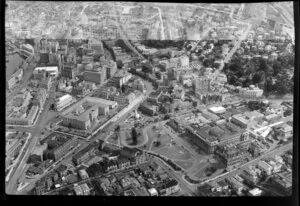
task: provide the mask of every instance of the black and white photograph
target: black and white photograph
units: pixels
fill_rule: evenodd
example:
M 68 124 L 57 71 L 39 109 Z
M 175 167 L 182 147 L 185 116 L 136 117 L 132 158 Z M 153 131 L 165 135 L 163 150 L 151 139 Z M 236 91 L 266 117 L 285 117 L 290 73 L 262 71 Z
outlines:
M 5 115 L 3 140 L 5 145 L 4 168 L 5 194 L 17 196 L 110 196 L 233 197 L 292 197 L 295 180 L 294 175 L 295 142 L 298 137 L 294 125 L 294 107 L 295 43 L 295 1 L 286 1 L 246 3 L 156 2 L 103 1 L 16 1 L 5 1 L 5 86 Z

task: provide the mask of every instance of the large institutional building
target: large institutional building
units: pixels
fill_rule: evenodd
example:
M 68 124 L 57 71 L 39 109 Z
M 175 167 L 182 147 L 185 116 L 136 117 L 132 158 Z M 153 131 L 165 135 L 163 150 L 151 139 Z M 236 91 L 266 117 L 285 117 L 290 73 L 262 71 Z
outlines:
M 200 96 L 202 95 L 200 94 L 204 94 L 210 91 L 210 86 L 211 80 L 207 77 L 198 77 L 198 78 L 193 80 L 192 84 L 192 88 L 194 93 L 197 97 Z
M 213 126 L 209 125 L 200 126 L 196 124 L 192 124 L 188 126 L 186 130 L 189 135 L 191 136 L 191 140 L 200 147 L 206 152 L 210 154 L 214 153 L 216 149 L 217 145 L 226 144 L 230 143 L 243 141 L 247 139 L 249 135 L 247 131 L 244 129 L 232 123 L 228 122 L 227 123 L 216 125 Z
M 73 99 L 71 95 L 67 94 L 68 95 L 65 95 L 61 97 L 56 100 L 56 104 L 55 104 L 57 112 L 58 111 L 60 111 L 69 106 L 72 104 Z
M 85 98 L 70 108 L 66 115 L 63 116 L 63 125 L 68 126 L 70 126 L 74 128 L 82 130 L 86 130 L 92 127 L 92 123 L 96 121 L 100 115 L 104 115 L 104 116 L 108 114 L 110 108 L 114 108 L 118 104 L 116 102 L 98 98 L 92 97 L 85 97 Z
M 97 70 L 85 71 L 83 75 L 84 80 L 87 81 L 94 82 L 96 84 L 100 84 L 104 82 L 106 78 L 106 74 L 105 69 L 99 69 L 101 70 Z
M 263 94 L 263 90 L 259 88 L 254 86 L 255 85 L 250 85 L 250 87 L 248 88 L 240 88 L 239 90 L 239 94 L 243 97 L 248 98 L 252 98 L 261 97 Z

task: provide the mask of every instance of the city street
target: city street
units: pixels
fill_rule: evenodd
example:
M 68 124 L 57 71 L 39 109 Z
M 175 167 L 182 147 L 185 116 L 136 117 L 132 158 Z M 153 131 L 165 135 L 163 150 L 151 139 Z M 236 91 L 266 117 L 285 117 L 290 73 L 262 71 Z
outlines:
M 8 102 L 12 100 L 20 90 L 22 88 L 26 88 L 27 83 L 32 74 L 32 73 L 36 66 L 38 62 L 37 60 L 39 57 L 36 53 L 34 57 L 28 66 L 28 67 L 25 71 L 24 69 L 23 77 L 20 83 L 18 83 L 11 93 L 7 96 L 6 97 L 6 102 Z
M 21 131 L 30 131 L 33 137 L 30 142 L 26 153 L 23 159 L 17 168 L 9 183 L 6 188 L 6 193 L 10 194 L 14 194 L 17 190 L 17 183 L 18 177 L 21 177 L 19 181 L 25 180 L 26 162 L 28 156 L 33 150 L 36 144 L 39 140 L 39 136 L 40 136 L 42 131 L 48 123 L 54 117 L 48 118 L 50 117 L 45 116 L 49 110 L 49 105 L 46 104 L 46 107 L 39 118 L 38 124 L 34 127 L 29 128 L 25 127 L 13 127 Z M 106 136 L 104 135 L 98 135 L 99 131 L 100 131 L 110 122 L 114 123 L 108 127 L 110 128 L 114 128 L 116 124 L 122 121 L 125 116 L 129 113 L 133 111 L 138 108 L 139 104 L 146 99 L 149 94 L 154 90 L 152 86 L 149 82 L 145 82 L 146 86 L 147 92 L 142 96 L 136 99 L 135 102 L 130 105 L 124 109 L 119 113 L 109 120 L 106 124 L 101 126 L 94 134 L 90 141 L 98 139 L 104 140 Z M 84 141 L 75 151 L 65 156 L 65 160 L 57 164 L 55 168 L 62 164 L 66 163 L 70 163 L 71 159 L 75 152 L 79 151 L 88 145 L 90 142 Z M 31 182 L 25 189 L 18 193 L 25 193 L 29 189 L 33 187 L 33 183 L 37 180 Z
M 292 149 L 293 144 L 292 142 L 288 144 L 275 149 L 266 153 L 262 155 L 257 158 L 250 161 L 241 166 L 240 166 L 229 172 L 224 173 L 218 176 L 211 179 L 209 179 L 199 184 L 201 185 L 213 181 L 219 181 L 228 177 L 234 176 L 234 175 L 242 173 L 242 171 L 251 165 L 256 165 L 260 160 L 268 157 L 272 157 L 276 155 L 280 155 L 291 149 Z

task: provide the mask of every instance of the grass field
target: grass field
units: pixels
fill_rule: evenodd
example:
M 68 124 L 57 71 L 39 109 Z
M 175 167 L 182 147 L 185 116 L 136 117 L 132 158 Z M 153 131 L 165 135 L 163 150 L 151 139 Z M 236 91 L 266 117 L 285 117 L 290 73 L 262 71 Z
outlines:
M 133 145 L 132 143 L 132 139 L 131 132 L 132 131 L 128 130 L 125 132 L 126 138 L 125 140 L 128 145 Z M 141 134 L 140 135 L 139 134 L 137 138 L 137 142 L 136 146 L 137 145 L 141 144 L 144 140 L 144 136 L 142 135 L 142 131 L 139 129 L 137 129 L 137 132 Z
M 200 173 L 198 172 L 203 172 L 203 170 L 210 164 L 207 162 L 203 162 L 202 163 L 198 163 L 188 172 L 195 175 L 197 178 L 196 174 Z
M 179 146 L 170 144 L 172 145 L 168 146 L 167 146 L 162 149 L 156 151 L 156 152 L 169 158 L 173 160 L 187 160 L 191 159 L 191 154 L 185 149 Z
M 118 143 L 118 136 L 115 134 L 112 135 L 106 140 L 111 143 L 116 144 Z
M 157 138 L 158 141 L 160 141 L 160 145 L 158 147 L 154 146 L 152 146 L 152 151 L 156 151 L 162 148 L 166 147 L 171 144 L 171 138 L 168 134 L 162 133 L 161 134 L 158 138 L 156 134 L 155 137 L 152 138 Z M 148 133 L 148 136 L 152 134 L 149 134 L 149 133 L 151 133 L 147 131 Z
M 193 162 L 189 161 L 173 161 L 184 169 L 186 170 L 190 169 L 193 165 Z
M 214 176 L 218 174 L 221 174 L 224 168 L 225 168 L 223 164 L 218 161 L 214 163 L 210 163 L 206 162 L 206 165 L 201 168 L 202 169 L 198 171 L 198 172 L 194 174 L 195 177 L 200 178 L 210 177 Z M 208 170 L 211 168 L 215 168 L 211 170 L 212 171 Z

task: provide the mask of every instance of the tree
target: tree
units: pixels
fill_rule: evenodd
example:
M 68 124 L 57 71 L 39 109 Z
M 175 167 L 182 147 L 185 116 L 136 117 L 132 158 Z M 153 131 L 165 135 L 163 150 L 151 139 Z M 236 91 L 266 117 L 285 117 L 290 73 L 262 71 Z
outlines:
M 156 78 L 160 80 L 161 78 L 161 73 L 157 71 L 156 73 L 155 71 L 155 76 L 158 77 Z
M 137 140 L 138 134 L 135 128 L 132 128 L 132 144 L 135 145 L 137 144 Z
M 285 116 L 283 117 L 290 116 L 292 114 L 292 110 L 288 109 L 289 110 L 284 111 L 283 115 Z
M 120 130 L 120 125 L 117 125 L 115 128 L 115 132 L 119 132 Z
M 125 85 L 122 85 L 121 88 L 122 93 L 125 93 L 126 90 Z
M 118 60 L 117 63 L 117 68 L 122 69 L 124 65 L 122 61 L 120 60 Z
M 197 104 L 199 104 L 195 101 L 193 101 L 192 105 L 193 103 L 193 107 L 197 107 Z

